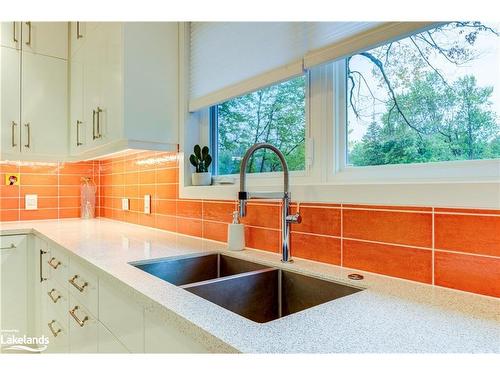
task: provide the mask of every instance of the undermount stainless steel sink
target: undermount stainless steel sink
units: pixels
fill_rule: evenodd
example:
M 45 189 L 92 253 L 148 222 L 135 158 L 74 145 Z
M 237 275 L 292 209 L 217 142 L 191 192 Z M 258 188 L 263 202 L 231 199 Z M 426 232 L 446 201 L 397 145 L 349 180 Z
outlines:
M 204 281 L 266 268 L 266 266 L 216 253 L 201 254 L 178 257 L 167 258 L 158 260 L 130 263 L 134 266 L 142 270 L 177 286 Z
M 185 289 L 199 296 L 231 311 L 259 323 L 264 323 L 340 298 L 361 291 L 361 289 L 292 272 L 272 268 L 251 272 L 246 274 L 215 280 L 210 282 L 193 284 L 184 286 Z
M 293 272 L 274 268 L 221 254 L 214 253 L 131 263 L 134 266 L 142 270 L 180 287 L 209 301 L 255 322 L 264 323 L 361 291 L 363 289 Z

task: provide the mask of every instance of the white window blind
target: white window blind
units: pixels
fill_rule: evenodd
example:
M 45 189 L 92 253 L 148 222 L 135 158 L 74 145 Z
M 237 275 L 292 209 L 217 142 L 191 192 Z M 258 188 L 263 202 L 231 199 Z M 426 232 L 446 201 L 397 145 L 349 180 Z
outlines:
M 192 22 L 190 26 L 190 93 L 189 110 L 194 111 L 258 89 L 303 73 L 304 69 L 333 60 L 394 37 L 398 33 L 403 34 L 423 27 L 429 23 L 387 23 L 383 24 L 374 22 Z

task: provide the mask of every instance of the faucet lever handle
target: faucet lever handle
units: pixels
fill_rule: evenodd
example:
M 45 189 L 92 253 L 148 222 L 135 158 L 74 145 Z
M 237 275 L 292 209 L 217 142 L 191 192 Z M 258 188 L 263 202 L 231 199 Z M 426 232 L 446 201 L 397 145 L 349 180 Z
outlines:
M 300 202 L 297 202 L 297 209 L 295 214 L 293 214 L 287 215 L 286 220 L 288 223 L 295 224 L 299 224 L 302 222 L 302 218 L 300 212 Z

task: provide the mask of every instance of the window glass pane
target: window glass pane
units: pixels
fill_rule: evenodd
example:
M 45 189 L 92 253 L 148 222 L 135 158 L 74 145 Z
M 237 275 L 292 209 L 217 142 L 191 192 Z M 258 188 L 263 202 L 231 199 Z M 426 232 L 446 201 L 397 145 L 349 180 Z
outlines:
M 347 141 L 348 165 L 357 166 L 496 158 L 500 158 L 500 24 L 473 22 L 454 22 L 354 55 L 347 59 Z
M 256 143 L 263 142 L 271 143 L 283 152 L 287 161 L 289 169 L 293 171 L 304 170 L 305 164 L 305 88 L 306 80 L 305 76 L 301 76 L 225 102 L 217 106 L 218 148 L 218 175 L 239 173 L 241 160 L 247 149 Z M 276 155 L 268 150 L 258 150 L 248 163 L 248 171 L 252 173 L 280 171 L 281 165 Z

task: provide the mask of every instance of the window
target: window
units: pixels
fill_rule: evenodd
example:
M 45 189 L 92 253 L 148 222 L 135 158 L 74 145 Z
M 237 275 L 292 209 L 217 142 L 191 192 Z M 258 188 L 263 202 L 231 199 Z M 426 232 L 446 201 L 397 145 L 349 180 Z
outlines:
M 305 115 L 306 101 L 305 97 L 306 89 L 306 75 L 291 79 L 227 101 L 211 108 L 210 124 L 212 149 L 215 156 L 214 173 L 222 175 L 239 173 L 241 160 L 247 149 L 255 143 L 262 142 L 272 143 L 284 153 L 290 171 L 299 171 L 305 169 L 305 144 L 306 124 Z M 248 170 L 251 173 L 272 172 L 281 170 L 281 165 L 276 155 L 268 150 L 259 150 L 250 158 Z
M 453 22 L 353 55 L 344 61 L 346 85 L 346 166 L 361 166 L 500 158 L 500 24 L 489 24 L 478 22 Z

